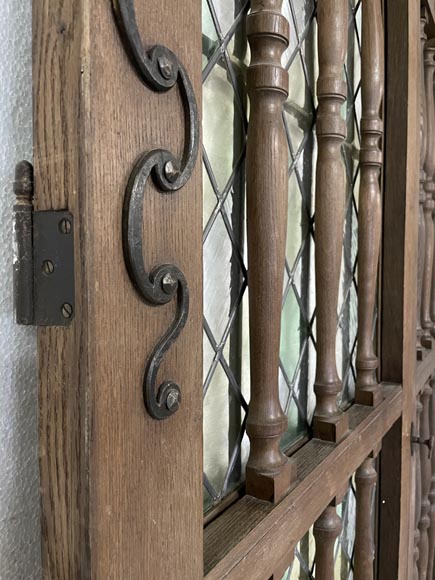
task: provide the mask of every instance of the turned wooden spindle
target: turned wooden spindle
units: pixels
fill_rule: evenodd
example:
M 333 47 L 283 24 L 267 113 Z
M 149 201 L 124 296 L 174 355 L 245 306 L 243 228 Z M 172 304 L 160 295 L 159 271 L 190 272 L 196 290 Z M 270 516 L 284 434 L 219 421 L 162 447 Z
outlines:
M 251 396 L 247 425 L 251 447 L 246 472 L 247 494 L 277 503 L 288 491 L 296 478 L 295 464 L 280 451 L 280 440 L 288 425 L 288 421 L 282 410 L 279 399 L 278 380 L 282 287 L 284 277 L 288 179 L 288 148 L 282 114 L 284 102 L 288 93 L 288 74 L 281 65 L 281 56 L 288 45 L 289 23 L 281 13 L 282 0 L 253 0 L 247 22 L 247 34 L 251 49 L 251 62 L 248 72 L 248 92 L 250 100 L 250 118 L 247 142 L 247 225 L 249 282 Z
M 425 252 L 422 288 L 421 309 L 422 343 L 427 349 L 432 347 L 431 333 L 433 328 L 433 322 L 431 316 L 431 294 L 433 275 L 434 247 L 434 225 L 433 220 L 435 185 L 434 181 L 435 163 L 435 117 L 433 88 L 435 65 L 434 59 L 435 53 L 435 43 L 433 39 L 426 43 L 424 51 L 424 71 L 426 114 L 426 152 L 424 166 L 425 179 L 424 186 L 425 198 L 423 206 L 425 229 Z
M 334 550 L 335 542 L 342 529 L 342 520 L 338 515 L 335 506 L 329 505 L 315 523 L 313 528 L 313 532 L 316 543 L 315 568 L 315 576 L 316 580 L 330 580 L 334 578 Z
M 354 567 L 355 575 L 355 580 L 373 580 L 374 574 L 374 561 L 375 549 L 373 535 L 372 504 L 372 500 L 375 489 L 377 479 L 377 475 L 374 464 L 375 459 L 369 456 L 357 470 L 355 477 L 356 489 L 356 514 L 355 559 Z
M 426 157 L 427 144 L 426 133 L 426 101 L 424 77 L 424 69 L 423 58 L 426 39 L 425 29 L 426 23 L 426 17 L 425 8 L 422 8 L 420 22 L 420 40 L 421 48 L 419 52 L 420 56 L 420 167 L 419 190 L 419 207 L 418 230 L 418 255 L 417 278 L 417 357 L 420 361 L 424 356 L 425 347 L 423 338 L 422 317 L 422 299 L 423 281 L 425 250 L 425 227 L 424 204 L 426 199 L 426 195 L 424 190 L 425 178 L 424 165 Z
M 379 114 L 383 98 L 384 78 L 384 48 L 381 4 L 380 0 L 365 0 L 362 4 L 362 78 L 361 82 L 362 100 L 360 167 L 359 214 L 358 225 L 358 336 L 356 365 L 357 373 L 355 396 L 356 402 L 364 405 L 375 406 L 382 401 L 382 390 L 377 378 L 378 359 L 375 353 L 372 330 L 377 292 L 377 275 L 380 251 L 381 225 L 381 197 L 379 181 L 383 158 L 380 143 L 383 132 L 383 124 Z
M 420 461 L 421 483 L 421 504 L 420 517 L 418 525 L 420 534 L 419 545 L 419 558 L 417 563 L 420 580 L 426 580 L 429 555 L 429 545 L 428 530 L 430 523 L 430 511 L 431 507 L 429 499 L 429 495 L 431 483 L 431 460 L 429 456 L 429 449 L 423 442 L 428 441 L 430 437 L 429 403 L 432 392 L 432 388 L 427 383 L 421 394 L 422 412 L 420 426 Z
M 415 513 L 414 520 L 415 524 L 414 531 L 413 571 L 413 580 L 419 580 L 418 562 L 419 558 L 419 554 L 420 532 L 418 527 L 421 511 L 421 480 L 420 457 L 420 451 L 417 444 L 413 442 L 414 473 L 415 471 Z M 416 404 L 416 412 L 415 431 L 418 435 L 420 431 L 420 420 L 423 407 L 418 396 Z
M 317 318 L 317 367 L 314 387 L 317 401 L 313 422 L 314 437 L 337 442 L 344 437 L 348 430 L 348 417 L 338 409 L 337 396 L 342 391 L 342 383 L 337 373 L 336 356 L 337 312 L 343 235 L 345 195 L 345 170 L 341 152 L 341 147 L 346 135 L 346 124 L 341 115 L 341 109 L 346 100 L 346 83 L 343 77 L 343 69 L 347 46 L 348 0 L 318 0 L 318 29 L 319 77 L 317 88 L 319 105 L 316 125 L 318 140 L 318 156 L 316 172 L 315 231 L 315 262 Z
M 432 453 L 431 462 L 431 482 L 429 495 L 430 509 L 429 545 L 428 551 L 429 551 L 427 574 L 428 579 L 432 580 L 431 572 L 435 571 L 434 567 L 435 565 L 435 453 Z M 430 436 L 435 438 L 435 376 L 433 376 L 431 380 L 432 395 L 430 400 L 430 404 L 429 408 L 430 412 Z

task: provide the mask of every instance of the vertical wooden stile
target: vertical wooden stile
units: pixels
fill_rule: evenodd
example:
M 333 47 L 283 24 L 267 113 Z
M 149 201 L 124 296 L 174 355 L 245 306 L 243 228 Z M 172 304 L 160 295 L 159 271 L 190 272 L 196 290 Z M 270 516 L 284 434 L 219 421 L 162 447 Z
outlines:
M 348 0 L 319 0 L 318 7 L 319 76 L 317 91 L 319 104 L 317 119 L 318 155 L 316 172 L 315 231 L 315 256 L 317 323 L 317 368 L 314 388 L 317 400 L 313 423 L 314 437 L 338 442 L 348 431 L 348 416 L 340 411 L 337 404 L 337 395 L 342 391 L 342 383 L 337 373 L 336 357 L 337 310 L 342 249 L 345 191 L 345 171 L 341 151 L 341 147 L 346 135 L 346 124 L 341 115 L 341 107 L 345 103 L 347 91 L 343 73 L 343 69 L 347 46 Z
M 329 505 L 322 514 L 316 521 L 314 525 L 313 532 L 316 541 L 315 574 L 316 580 L 331 580 L 334 576 L 334 551 L 335 541 L 342 529 L 342 521 L 337 513 L 335 505 Z
M 284 278 L 288 179 L 288 149 L 282 115 L 284 101 L 288 93 L 288 73 L 281 65 L 281 56 L 288 45 L 289 23 L 281 13 L 282 0 L 253 0 L 247 22 L 247 33 L 252 56 L 248 74 L 248 90 L 251 110 L 247 142 L 247 219 L 249 284 L 251 383 L 251 397 L 247 426 L 251 447 L 246 473 L 246 493 L 265 500 L 278 501 L 288 492 L 296 477 L 295 464 L 280 451 L 280 439 L 287 429 L 288 421 L 279 402 L 278 380 L 282 287 Z
M 420 580 L 425 580 L 427 577 L 427 569 L 429 557 L 429 545 L 428 530 L 430 523 L 430 511 L 431 507 L 429 499 L 429 495 L 431 483 L 431 461 L 429 455 L 429 451 L 426 445 L 420 444 L 420 461 L 421 483 L 421 504 L 420 517 L 418 525 L 420 534 L 419 545 L 419 557 L 417 565 L 418 567 Z M 420 441 L 428 441 L 430 434 L 430 427 L 429 406 L 432 390 L 428 382 L 425 386 L 421 394 L 422 413 L 420 427 Z
M 433 40 L 429 40 L 425 45 L 424 54 L 424 72 L 426 115 L 426 140 L 427 144 L 424 165 L 425 180 L 424 185 L 425 199 L 423 205 L 425 228 L 425 243 L 424 266 L 422 286 L 421 321 L 423 334 L 422 339 L 425 348 L 431 348 L 432 344 L 431 334 L 433 327 L 433 322 L 431 316 L 431 294 L 433 275 L 434 245 L 434 225 L 433 218 L 435 186 L 433 178 L 435 170 L 435 125 L 434 92 L 433 88 L 435 65 L 435 44 Z
M 197 162 L 189 183 L 176 194 L 163 196 L 149 181 L 144 192 L 143 256 L 150 268 L 159 263 L 177 263 L 186 275 L 191 300 L 188 319 L 180 337 L 165 355 L 158 378 L 175 377 L 182 388 L 182 404 L 174 416 L 158 422 L 147 413 L 143 403 L 143 379 L 146 365 L 154 348 L 174 320 L 175 302 L 158 309 L 144 303 L 131 283 L 123 256 L 122 237 L 123 200 L 128 180 L 137 159 L 157 146 L 175 152 L 183 151 L 186 122 L 181 94 L 176 86 L 162 95 L 141 82 L 124 48 L 110 0 L 37 0 L 33 4 L 33 94 L 35 210 L 68 208 L 74 217 L 76 317 L 68 328 L 38 328 L 41 504 L 43 580 L 137 580 L 178 577 L 199 580 L 203 578 L 202 440 L 202 223 L 201 164 Z M 191 79 L 197 102 L 201 105 L 201 17 L 197 0 L 161 3 L 151 10 L 147 2 L 119 2 L 125 8 L 133 7 L 146 54 L 155 42 L 168 47 L 180 59 Z
M 375 406 L 382 401 L 382 391 L 377 379 L 378 358 L 375 353 L 372 329 L 374 316 L 377 288 L 377 274 L 379 259 L 381 231 L 381 197 L 379 179 L 383 156 L 380 146 L 383 130 L 383 124 L 380 116 L 384 87 L 384 48 L 381 4 L 380 0 L 365 0 L 362 4 L 362 78 L 361 82 L 362 102 L 360 168 L 359 216 L 358 239 L 358 337 L 356 367 L 357 373 L 355 400 L 360 404 Z
M 420 361 L 423 357 L 427 343 L 423 338 L 422 316 L 422 307 L 423 285 L 425 250 L 426 242 L 425 225 L 424 204 L 426 200 L 426 195 L 424 189 L 425 179 L 424 165 L 426 157 L 427 144 L 426 131 L 426 95 L 424 77 L 424 49 L 426 41 L 426 36 L 425 29 L 427 20 L 424 6 L 421 7 L 420 28 L 420 43 L 421 45 L 419 54 L 420 70 L 420 166 L 419 193 L 418 242 L 418 265 L 417 288 L 417 357 Z
M 354 567 L 356 580 L 373 580 L 374 574 L 374 557 L 375 553 L 372 512 L 372 501 L 377 479 L 377 474 L 374 463 L 375 459 L 369 456 L 358 469 L 355 476 L 356 490 L 356 521 L 355 544 L 355 562 Z

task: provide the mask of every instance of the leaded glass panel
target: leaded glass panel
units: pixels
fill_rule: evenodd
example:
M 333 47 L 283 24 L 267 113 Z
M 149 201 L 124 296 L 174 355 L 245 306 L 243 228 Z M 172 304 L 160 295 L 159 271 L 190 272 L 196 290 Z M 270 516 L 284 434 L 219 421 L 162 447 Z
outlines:
M 250 445 L 245 430 L 249 396 L 249 335 L 245 207 L 245 169 L 244 165 L 249 104 L 246 92 L 246 73 L 250 58 L 245 26 L 249 4 L 248 0 L 203 0 L 203 100 L 204 348 L 204 509 L 208 509 L 242 484 Z M 318 75 L 316 5 L 314 0 L 283 0 L 283 11 L 290 23 L 291 44 L 283 56 L 283 65 L 289 70 L 289 96 L 284 107 L 284 118 L 289 150 L 289 196 L 285 275 L 283 280 L 282 321 L 279 378 L 280 401 L 289 418 L 289 431 L 283 439 L 283 446 L 287 448 L 308 433 L 315 405 L 313 388 L 316 359 L 316 332 L 314 258 L 315 221 L 314 210 L 317 147 L 315 124 L 317 102 L 315 88 Z M 343 236 L 344 248 L 337 319 L 337 364 L 344 386 L 341 403 L 344 407 L 354 398 L 357 314 L 357 242 L 359 125 L 361 112 L 360 69 L 360 2 L 350 0 L 349 47 L 344 75 L 348 85 L 349 97 L 343 113 L 347 120 L 348 134 L 343 150 L 347 179 L 346 218 Z

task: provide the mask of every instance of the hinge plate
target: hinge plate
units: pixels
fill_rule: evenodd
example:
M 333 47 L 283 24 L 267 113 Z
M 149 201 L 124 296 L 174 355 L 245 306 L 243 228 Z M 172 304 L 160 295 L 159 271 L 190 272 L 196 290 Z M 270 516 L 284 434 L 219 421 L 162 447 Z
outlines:
M 33 169 L 30 163 L 22 162 L 17 165 L 14 189 L 16 200 L 14 207 L 14 292 L 16 320 L 18 324 L 42 326 L 68 326 L 73 320 L 75 311 L 74 248 L 74 222 L 72 214 L 68 210 L 50 211 L 33 211 Z
M 38 326 L 67 326 L 71 322 L 74 315 L 75 298 L 74 293 L 74 249 L 73 216 L 69 211 L 38 211 L 33 213 L 33 259 L 34 293 L 34 324 Z

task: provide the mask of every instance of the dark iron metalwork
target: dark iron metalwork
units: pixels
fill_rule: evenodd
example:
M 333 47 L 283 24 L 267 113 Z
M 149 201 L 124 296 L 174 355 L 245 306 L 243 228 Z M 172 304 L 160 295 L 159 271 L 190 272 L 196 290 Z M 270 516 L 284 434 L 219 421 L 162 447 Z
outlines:
M 74 318 L 74 252 L 73 215 L 66 210 L 54 211 L 33 211 L 33 169 L 30 163 L 23 161 L 17 165 L 14 189 L 16 200 L 14 207 L 14 259 L 13 263 L 16 322 L 23 325 L 50 326 L 68 326 Z
M 164 193 L 173 193 L 183 187 L 190 178 L 197 158 L 199 143 L 199 126 L 196 100 L 191 83 L 186 71 L 174 53 L 164 46 L 156 45 L 147 52 L 142 43 L 137 25 L 133 0 L 112 0 L 119 29 L 129 57 L 141 81 L 157 92 L 165 92 L 177 85 L 182 99 L 186 121 L 186 141 L 181 161 L 166 149 L 157 149 L 143 154 L 137 161 L 129 178 L 124 201 L 123 216 L 123 247 L 125 261 L 130 278 L 140 297 L 147 303 L 154 306 L 167 304 L 177 296 L 177 308 L 172 324 L 159 341 L 148 360 L 144 376 L 143 393 L 146 408 L 153 418 L 163 420 L 175 413 L 181 401 L 180 386 L 173 381 L 164 381 L 156 391 L 156 381 L 159 368 L 165 354 L 180 334 L 187 320 L 189 311 L 189 293 L 187 281 L 183 273 L 175 264 L 158 265 L 148 272 L 144 263 L 142 234 L 144 190 L 150 174 L 158 190 Z

